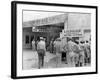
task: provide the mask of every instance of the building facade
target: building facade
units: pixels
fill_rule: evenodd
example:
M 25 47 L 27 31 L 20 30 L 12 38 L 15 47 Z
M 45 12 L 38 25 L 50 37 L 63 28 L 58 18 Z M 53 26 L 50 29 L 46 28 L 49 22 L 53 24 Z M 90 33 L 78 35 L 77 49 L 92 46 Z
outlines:
M 50 17 L 49 16 L 45 18 L 31 21 L 23 22 L 23 47 L 24 49 L 31 48 L 32 48 L 32 43 L 31 43 L 34 38 L 35 41 L 39 40 L 39 37 L 44 37 L 46 41 L 46 48 L 48 48 L 50 44 L 50 41 L 53 39 L 54 40 L 59 37 L 61 38 L 64 37 L 74 37 L 75 39 L 75 36 L 78 40 L 80 38 L 89 39 L 91 31 L 91 14 L 81 13 L 65 13 L 61 15 L 58 15 Z M 64 36 L 65 33 L 68 36 Z M 67 38 L 63 38 L 66 39 L 63 41 L 66 41 Z M 72 35 L 73 34 L 75 35 Z

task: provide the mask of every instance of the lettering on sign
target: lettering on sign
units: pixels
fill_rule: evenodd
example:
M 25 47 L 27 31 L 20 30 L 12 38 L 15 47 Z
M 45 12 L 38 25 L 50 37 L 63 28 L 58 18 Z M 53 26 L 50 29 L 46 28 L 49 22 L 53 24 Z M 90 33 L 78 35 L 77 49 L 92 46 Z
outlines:
M 79 30 L 65 30 L 63 34 L 63 37 L 82 37 L 83 33 L 82 35 L 82 30 L 78 29 Z

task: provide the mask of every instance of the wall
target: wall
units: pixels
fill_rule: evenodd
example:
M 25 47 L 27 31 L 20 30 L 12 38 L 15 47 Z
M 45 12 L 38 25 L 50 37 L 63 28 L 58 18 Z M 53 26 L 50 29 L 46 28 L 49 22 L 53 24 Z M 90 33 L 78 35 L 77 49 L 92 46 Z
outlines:
M 91 14 L 86 14 L 88 13 L 83 14 L 85 13 L 69 13 L 67 14 L 68 16 L 64 24 L 65 28 L 65 30 L 68 29 L 90 29 L 91 24 L 90 20 L 91 22 Z
M 10 77 L 11 65 L 10 67 L 11 63 L 11 12 L 10 10 L 11 6 L 10 2 L 11 4 L 11 0 L 1 0 L 0 3 L 0 23 L 1 21 L 0 26 L 0 37 L 1 35 L 0 42 L 0 80 L 13 80 Z M 25 80 L 100 80 L 100 73 L 96 74 L 86 75 L 75 76 L 71 76 L 57 77 L 53 77 L 43 78 L 39 79 L 41 78 L 29 79 L 22 79 Z M 100 8 L 100 0 L 32 0 L 30 1 L 44 2 L 55 3 L 70 4 L 75 4 L 90 5 L 97 5 L 99 6 L 99 10 Z M 100 34 L 100 27 L 98 27 L 98 34 Z M 98 47 L 100 47 L 100 42 L 98 42 Z M 100 69 L 100 62 L 97 64 L 99 65 L 98 66 Z M 100 41 L 100 37 L 99 35 L 98 41 Z M 100 19 L 100 15 L 98 17 L 99 21 Z M 98 23 L 98 26 L 100 26 L 100 23 Z M 100 49 L 99 49 L 98 53 L 99 53 L 100 53 Z M 100 61 L 100 60 L 100 58 L 97 59 L 99 60 L 97 61 Z M 99 11 L 98 13 L 100 14 L 100 10 Z M 97 56 L 100 57 L 100 54 Z M 99 68 L 99 72 L 100 70 Z M 21 78 L 20 80 L 22 80 Z
M 79 28 L 84 29 L 90 29 L 91 23 L 91 14 L 77 13 L 69 13 L 68 16 L 68 28 L 71 29 L 81 29 Z
M 34 36 L 34 32 L 33 34 L 32 29 L 31 27 L 29 28 L 24 28 L 23 31 L 23 49 L 27 49 L 25 48 L 29 49 L 33 48 L 32 47 L 31 43 L 32 45 L 31 37 Z M 29 43 L 26 43 L 26 36 L 29 36 Z

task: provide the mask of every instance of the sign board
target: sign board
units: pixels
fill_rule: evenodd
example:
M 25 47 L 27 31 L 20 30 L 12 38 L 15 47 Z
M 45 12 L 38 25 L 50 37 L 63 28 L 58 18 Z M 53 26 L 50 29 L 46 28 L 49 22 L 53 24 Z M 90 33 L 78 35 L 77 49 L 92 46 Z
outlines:
M 36 29 L 32 29 L 32 32 L 49 32 L 45 29 L 40 29 L 34 28 Z
M 32 32 L 39 32 L 39 30 L 37 29 L 32 29 Z
M 36 26 L 49 25 L 60 23 L 64 23 L 65 19 L 67 18 L 67 14 L 60 14 L 62 15 L 57 15 L 50 17 L 48 17 L 41 19 L 34 20 L 29 22 L 31 25 L 32 26 Z M 29 23 L 25 23 L 23 25 L 27 24 Z M 23 26 L 26 27 L 28 26 Z
M 83 35 L 83 34 L 82 30 L 78 29 L 74 30 L 64 30 L 62 34 L 62 37 L 82 37 Z

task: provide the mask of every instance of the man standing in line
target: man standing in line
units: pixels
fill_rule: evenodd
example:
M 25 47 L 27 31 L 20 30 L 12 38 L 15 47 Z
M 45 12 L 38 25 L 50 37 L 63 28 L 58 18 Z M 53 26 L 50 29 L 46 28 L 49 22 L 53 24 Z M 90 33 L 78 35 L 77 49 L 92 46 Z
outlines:
M 61 63 L 61 53 L 59 52 L 61 52 L 60 48 L 61 50 L 60 46 L 61 48 L 61 42 L 60 38 L 59 39 L 58 37 L 54 43 L 55 50 L 57 58 L 57 63 L 56 67 L 62 66 L 60 65 Z
M 68 52 L 70 59 L 70 64 L 71 62 L 72 66 L 75 66 L 75 61 L 76 53 L 74 51 L 76 45 L 77 47 L 77 45 L 73 40 L 72 38 L 69 38 L 68 45 Z
M 68 48 L 67 39 L 65 42 L 63 38 L 61 45 L 62 58 L 62 62 L 64 59 L 66 65 L 67 63 L 68 65 Z
M 82 40 L 83 41 L 80 41 L 79 45 L 80 47 L 79 61 L 79 66 L 84 66 L 85 65 L 86 57 L 86 51 L 85 47 L 84 43 L 85 45 L 84 40 Z
M 44 66 L 44 58 L 46 50 L 45 42 L 43 38 L 44 37 L 40 37 L 40 41 L 38 42 L 37 47 L 38 59 L 38 67 L 39 69 Z
M 84 45 L 86 50 L 87 57 L 86 55 L 86 63 L 90 63 L 91 53 L 90 45 L 88 40 L 87 39 Z

